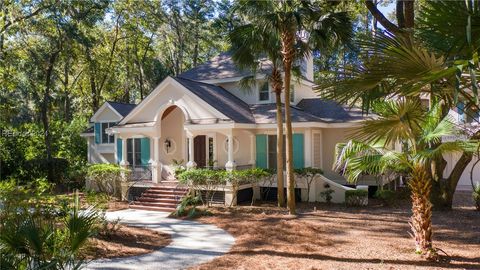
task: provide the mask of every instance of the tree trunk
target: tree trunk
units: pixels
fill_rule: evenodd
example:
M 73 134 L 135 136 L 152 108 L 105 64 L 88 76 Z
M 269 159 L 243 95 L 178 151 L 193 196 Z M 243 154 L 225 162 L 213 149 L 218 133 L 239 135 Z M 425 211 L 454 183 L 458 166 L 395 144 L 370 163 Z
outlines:
M 51 138 L 49 128 L 49 116 L 48 116 L 50 101 L 50 92 L 52 84 L 52 76 L 55 63 L 57 58 L 58 52 L 54 52 L 50 57 L 45 75 L 45 87 L 42 104 L 41 112 L 41 116 L 44 129 L 44 140 L 46 153 L 47 163 L 47 178 L 49 182 L 54 182 L 53 176 L 52 157 L 51 142 Z
M 404 7 L 404 1 L 402 0 L 397 0 L 396 5 L 396 14 L 397 24 L 399 28 L 405 28 L 405 24 Z
M 283 171 L 284 167 L 283 165 L 284 161 L 283 151 L 284 153 L 283 144 L 284 137 L 283 132 L 283 117 L 281 96 L 282 90 L 282 76 L 280 71 L 275 67 L 272 72 L 272 78 L 271 80 L 272 88 L 275 94 L 276 100 L 276 110 L 277 132 L 277 173 L 277 191 L 278 207 L 285 207 L 284 182 L 284 175 Z
M 287 188 L 287 204 L 290 214 L 292 215 L 296 214 L 295 203 L 295 191 L 294 193 L 295 183 L 293 165 L 293 145 L 292 138 L 293 140 L 290 105 L 290 91 L 291 73 L 292 63 L 294 56 L 294 33 L 292 33 L 287 30 L 282 31 L 281 37 L 283 62 L 285 77 L 284 83 L 285 95 L 285 114 L 286 136 L 286 166 Z
M 416 252 L 431 260 L 437 259 L 438 255 L 433 247 L 432 240 L 432 236 L 433 232 L 432 227 L 432 205 L 429 199 L 432 186 L 432 182 L 427 172 L 423 166 L 418 165 L 413 168 L 412 176 L 408 183 L 411 190 L 412 208 L 412 215 L 410 225 L 413 233 L 413 237 L 415 240 Z

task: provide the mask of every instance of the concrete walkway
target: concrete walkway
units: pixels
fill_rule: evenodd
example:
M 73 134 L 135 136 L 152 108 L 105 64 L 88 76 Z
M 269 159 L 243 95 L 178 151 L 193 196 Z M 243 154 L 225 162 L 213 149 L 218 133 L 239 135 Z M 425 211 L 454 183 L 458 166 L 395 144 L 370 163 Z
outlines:
M 170 213 L 129 209 L 107 213 L 107 219 L 112 220 L 121 219 L 121 223 L 126 225 L 150 228 L 171 234 L 172 240 L 171 244 L 157 251 L 144 255 L 122 258 L 95 260 L 87 265 L 86 269 L 139 269 L 143 270 L 152 269 L 183 269 L 209 261 L 228 252 L 231 247 L 234 243 L 234 238 L 229 234 L 223 230 L 213 225 L 204 224 L 197 222 L 180 220 L 167 217 Z

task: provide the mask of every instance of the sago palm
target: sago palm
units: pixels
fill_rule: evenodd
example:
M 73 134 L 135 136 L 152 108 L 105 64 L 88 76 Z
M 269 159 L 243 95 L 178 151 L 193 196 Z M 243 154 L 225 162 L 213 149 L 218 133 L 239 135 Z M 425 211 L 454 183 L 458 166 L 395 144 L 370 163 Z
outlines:
M 355 182 L 362 174 L 377 175 L 401 173 L 407 175 L 408 183 L 411 192 L 412 208 L 412 216 L 410 220 L 410 224 L 415 243 L 416 251 L 429 259 L 435 259 L 437 255 L 432 243 L 432 205 L 430 201 L 430 194 L 432 186 L 431 166 L 434 159 L 447 153 L 469 151 L 475 151 L 477 143 L 470 141 L 462 141 L 442 142 L 442 136 L 457 135 L 454 124 L 450 121 L 449 117 L 442 117 L 441 107 L 437 103 L 428 112 L 423 109 L 419 101 L 408 99 L 384 102 L 375 107 L 378 118 L 366 121 L 363 126 L 356 131 L 355 136 L 356 140 L 351 140 L 346 143 L 337 145 L 334 169 L 344 174 L 349 182 Z M 395 145 L 403 145 L 401 150 L 395 149 Z
M 341 42 L 346 42 L 350 39 L 352 29 L 350 20 L 346 13 L 335 11 L 336 2 L 330 1 L 275 0 L 264 1 L 244 0 L 239 2 L 239 11 L 253 24 L 264 31 L 272 31 L 279 38 L 284 76 L 284 88 L 286 148 L 287 203 L 290 214 L 295 214 L 295 183 L 293 167 L 293 150 L 290 99 L 292 67 L 295 59 L 307 57 L 314 50 L 321 50 L 327 47 L 336 45 Z

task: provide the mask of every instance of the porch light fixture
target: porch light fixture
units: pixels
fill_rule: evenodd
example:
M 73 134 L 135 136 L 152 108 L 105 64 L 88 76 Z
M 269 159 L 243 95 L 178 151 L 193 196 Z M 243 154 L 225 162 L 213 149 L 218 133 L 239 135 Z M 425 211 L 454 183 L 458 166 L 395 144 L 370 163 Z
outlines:
M 170 139 L 166 139 L 164 143 L 167 154 L 168 153 L 170 148 L 172 147 L 172 143 Z

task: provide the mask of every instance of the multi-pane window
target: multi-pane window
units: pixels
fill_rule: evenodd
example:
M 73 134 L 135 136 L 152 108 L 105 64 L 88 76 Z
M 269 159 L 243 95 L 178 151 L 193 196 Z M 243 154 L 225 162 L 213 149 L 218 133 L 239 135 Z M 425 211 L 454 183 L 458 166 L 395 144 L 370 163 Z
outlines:
M 294 102 L 295 100 L 295 89 L 294 85 L 291 85 L 290 88 L 290 102 Z
M 259 89 L 259 100 L 262 101 L 268 101 L 270 99 L 269 94 L 269 86 L 267 82 L 263 82 L 265 83 L 262 83 Z
M 114 135 L 108 135 L 108 132 L 107 134 L 106 129 L 115 125 L 115 123 L 113 122 L 104 122 L 106 123 L 101 123 L 101 143 L 104 144 L 109 144 L 114 143 Z
M 268 157 L 267 155 L 268 163 L 268 168 L 272 169 L 276 169 L 277 167 L 277 136 L 275 135 L 268 135 L 267 149 Z M 283 159 L 283 167 L 285 170 L 285 163 L 286 159 L 285 150 L 285 137 L 284 135 L 282 151 Z
M 141 139 L 139 138 L 129 138 L 131 139 L 127 139 L 127 160 L 131 166 L 137 166 L 142 164 L 141 157 Z

